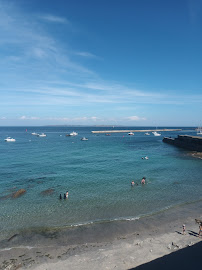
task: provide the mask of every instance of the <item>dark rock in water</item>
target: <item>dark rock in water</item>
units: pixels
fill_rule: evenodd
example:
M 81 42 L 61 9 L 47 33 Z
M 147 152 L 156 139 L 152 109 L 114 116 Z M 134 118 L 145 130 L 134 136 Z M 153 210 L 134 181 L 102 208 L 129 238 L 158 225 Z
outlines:
M 54 190 L 55 189 L 49 189 L 42 191 L 41 194 L 42 195 L 44 196 L 53 194 Z
M 17 198 L 23 195 L 26 191 L 25 189 L 21 189 L 17 191 L 18 192 L 13 193 L 12 198 Z

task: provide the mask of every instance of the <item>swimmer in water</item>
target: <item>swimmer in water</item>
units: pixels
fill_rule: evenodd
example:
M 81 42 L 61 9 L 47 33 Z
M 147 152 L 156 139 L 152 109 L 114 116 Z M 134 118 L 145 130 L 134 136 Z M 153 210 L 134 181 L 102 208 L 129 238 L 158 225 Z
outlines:
M 66 194 L 64 194 L 64 199 L 66 199 Z
M 68 190 L 66 193 L 66 198 L 68 198 Z
M 142 178 L 141 183 L 143 186 L 145 183 L 145 178 Z
M 134 186 L 135 184 L 135 182 L 133 180 L 131 183 L 131 186 Z
M 60 193 L 59 199 L 62 199 L 62 195 Z

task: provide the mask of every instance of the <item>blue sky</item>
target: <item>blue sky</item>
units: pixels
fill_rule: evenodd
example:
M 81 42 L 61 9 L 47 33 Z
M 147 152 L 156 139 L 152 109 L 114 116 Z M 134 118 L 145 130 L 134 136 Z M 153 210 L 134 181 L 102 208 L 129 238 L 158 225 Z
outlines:
M 171 0 L 167 1 L 157 0 L 71 0 L 20 0 L 16 1 L 0 0 L 0 126 L 11 125 L 27 126 L 38 125 L 78 125 L 97 125 L 164 126 L 199 126 L 202 121 L 202 37 L 201 33 L 202 25 L 202 0 Z

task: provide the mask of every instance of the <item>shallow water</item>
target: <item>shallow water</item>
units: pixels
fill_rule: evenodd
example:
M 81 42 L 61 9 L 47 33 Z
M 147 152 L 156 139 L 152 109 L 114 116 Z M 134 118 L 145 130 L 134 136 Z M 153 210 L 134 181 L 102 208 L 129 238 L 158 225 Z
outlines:
M 26 127 L 0 127 L 0 225 L 1 235 L 18 230 L 45 227 L 60 227 L 108 220 L 123 219 L 134 219 L 169 207 L 202 199 L 202 160 L 189 157 L 186 151 L 173 147 L 162 142 L 163 136 L 170 136 L 175 137 L 179 134 L 197 135 L 193 128 L 185 128 L 179 132 L 162 132 L 162 137 L 146 136 L 142 133 L 137 133 L 133 136 L 129 136 L 125 133 L 117 133 L 107 137 L 103 134 L 96 135 L 91 133 L 92 130 L 106 130 L 106 128 L 79 127 L 75 128 L 65 127 L 28 127 L 26 132 Z M 26 189 L 26 194 L 16 199 L 2 197 L 22 188 Z M 69 190 L 69 200 L 59 200 L 59 195 Z M 48 137 L 42 138 L 31 135 L 32 132 L 45 132 Z M 74 130 L 80 134 L 74 137 L 68 137 L 64 135 Z M 3 141 L 7 136 L 14 137 L 17 141 L 8 143 Z M 42 191 L 53 188 L 53 194 L 43 195 Z M 140 181 L 144 175 L 147 181 L 145 186 L 140 186 Z M 130 184 L 133 179 L 139 185 L 132 188 Z M 147 129 L 148 127 L 139 128 L 128 127 L 124 129 Z M 80 141 L 83 136 L 87 137 L 89 141 Z M 142 160 L 143 156 L 148 156 L 149 160 Z

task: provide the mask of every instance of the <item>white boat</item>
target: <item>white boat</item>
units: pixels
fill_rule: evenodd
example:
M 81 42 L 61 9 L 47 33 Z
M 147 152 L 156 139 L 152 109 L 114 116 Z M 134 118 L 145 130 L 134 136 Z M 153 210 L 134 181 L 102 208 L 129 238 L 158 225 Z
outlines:
M 14 138 L 8 137 L 4 140 L 7 142 L 15 142 L 16 140 Z
M 78 134 L 79 133 L 72 131 L 74 132 L 72 132 L 68 135 L 73 136 L 77 136 Z
M 43 133 L 41 134 L 36 135 L 39 137 L 46 137 L 47 135 Z
M 202 127 L 198 127 L 197 130 L 197 135 L 202 135 Z
M 30 134 L 37 136 L 39 135 L 39 134 L 35 132 L 34 132 Z
M 134 135 L 134 133 L 133 132 L 129 132 L 128 135 Z
M 152 132 L 154 136 L 161 136 L 161 134 L 155 131 L 153 132 Z
M 81 140 L 84 141 L 88 141 L 88 138 L 84 137 L 82 137 Z
M 143 135 L 145 135 L 149 136 L 151 134 L 147 132 Z

